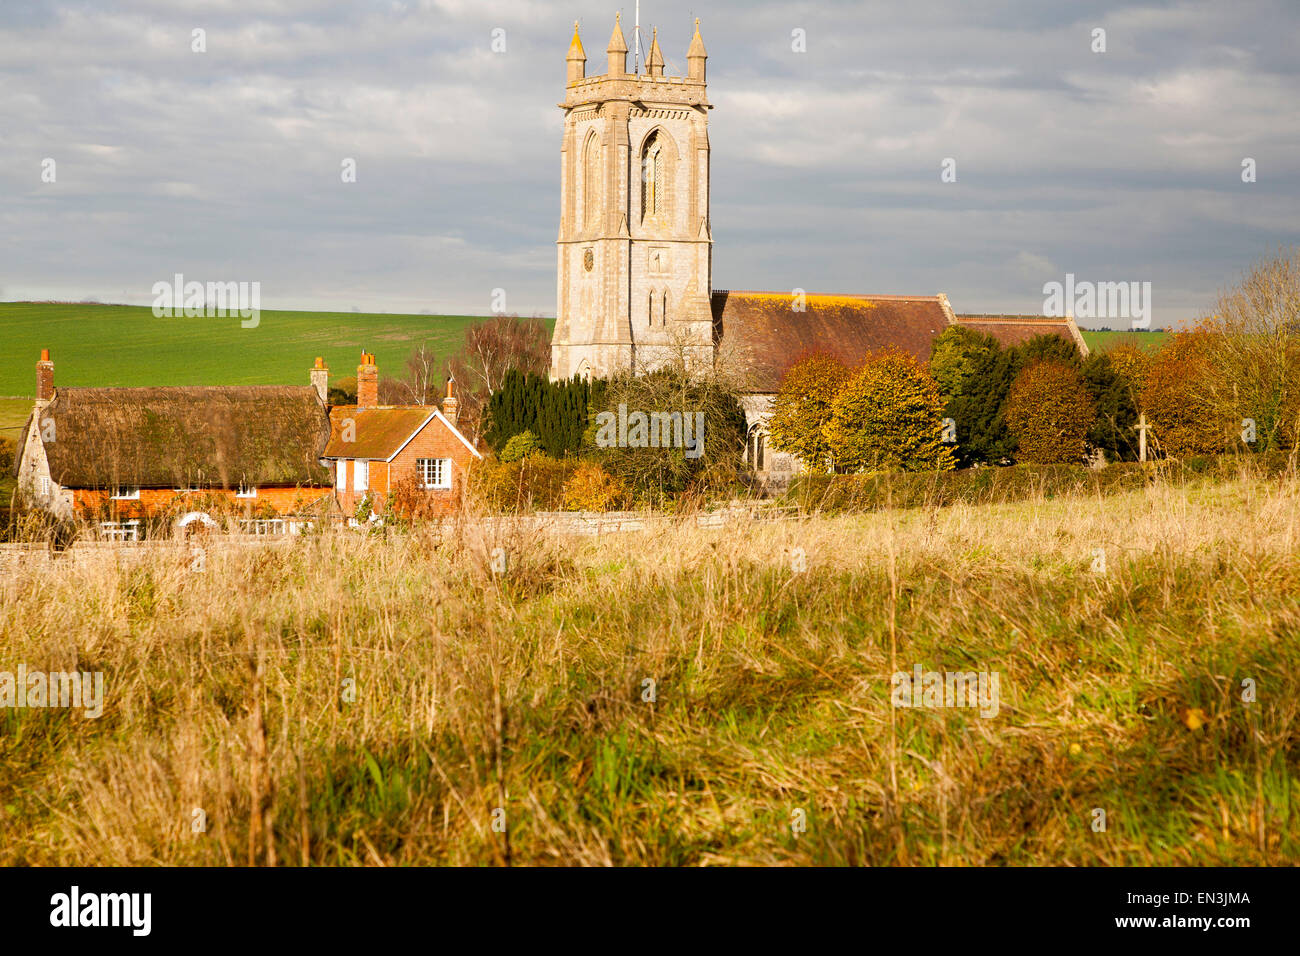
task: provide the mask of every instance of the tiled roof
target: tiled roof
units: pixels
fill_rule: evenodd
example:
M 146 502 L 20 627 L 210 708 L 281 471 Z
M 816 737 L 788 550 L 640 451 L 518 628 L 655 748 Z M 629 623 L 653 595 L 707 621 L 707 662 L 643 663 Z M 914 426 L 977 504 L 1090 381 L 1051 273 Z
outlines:
M 421 427 L 436 411 L 435 406 L 404 406 L 361 408 L 354 406 L 335 406 L 330 413 L 330 438 L 322 457 L 357 459 L 386 460 L 392 457 Z M 353 420 L 355 441 L 344 441 L 344 422 L 349 419 Z
M 899 348 L 928 363 L 933 339 L 951 323 L 945 298 L 937 296 L 804 295 L 804 311 L 793 310 L 794 298 L 790 293 L 736 291 L 714 291 L 712 298 L 713 325 L 723 350 L 730 350 L 749 372 L 748 390 L 757 393 L 775 393 L 787 368 L 802 355 L 817 351 L 829 353 L 852 365 L 861 362 L 869 353 L 890 347 Z
M 64 487 L 98 489 L 117 487 L 167 488 L 200 486 L 234 488 L 241 483 L 261 487 L 328 484 L 328 476 L 318 461 L 328 434 L 327 416 L 311 386 L 221 386 L 213 387 L 99 388 L 58 388 L 51 403 L 40 414 L 41 421 L 53 420 L 53 440 L 44 444 L 52 479 Z
M 1021 344 L 1040 334 L 1055 334 L 1075 342 L 1084 356 L 1088 355 L 1088 350 L 1073 320 L 1067 317 L 1055 317 L 1036 315 L 983 315 L 968 314 L 956 316 L 958 323 L 992 336 L 1004 347 Z

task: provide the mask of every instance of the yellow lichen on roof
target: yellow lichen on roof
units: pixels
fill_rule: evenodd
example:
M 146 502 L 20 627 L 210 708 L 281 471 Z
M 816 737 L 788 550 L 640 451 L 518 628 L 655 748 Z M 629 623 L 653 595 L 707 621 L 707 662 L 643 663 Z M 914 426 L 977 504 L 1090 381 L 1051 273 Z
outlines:
M 875 309 L 877 304 L 866 298 L 843 295 L 804 293 L 802 297 L 805 304 L 827 308 L 842 307 Z M 750 301 L 788 305 L 792 304 L 800 297 L 794 294 L 760 293 L 734 293 L 738 296 Z

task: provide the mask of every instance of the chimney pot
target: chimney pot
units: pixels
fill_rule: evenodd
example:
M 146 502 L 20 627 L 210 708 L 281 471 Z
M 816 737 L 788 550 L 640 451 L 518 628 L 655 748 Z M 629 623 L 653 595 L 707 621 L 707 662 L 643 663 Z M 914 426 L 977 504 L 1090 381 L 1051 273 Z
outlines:
M 357 376 L 357 403 L 358 407 L 366 408 L 378 406 L 378 385 L 377 368 L 374 355 L 362 351 L 362 364 L 358 367 Z
M 458 409 L 459 403 L 454 394 L 454 386 L 455 382 L 454 377 L 449 377 L 447 384 L 447 394 L 442 405 L 442 411 L 444 416 L 450 423 L 455 428 L 458 422 Z
M 322 357 L 317 357 L 313 368 L 309 374 L 310 384 L 315 390 L 322 405 L 328 404 L 328 386 L 329 372 Z
M 50 403 L 54 396 L 54 367 L 50 357 L 49 348 L 41 350 L 41 357 L 36 365 L 37 375 L 37 403 L 42 405 Z

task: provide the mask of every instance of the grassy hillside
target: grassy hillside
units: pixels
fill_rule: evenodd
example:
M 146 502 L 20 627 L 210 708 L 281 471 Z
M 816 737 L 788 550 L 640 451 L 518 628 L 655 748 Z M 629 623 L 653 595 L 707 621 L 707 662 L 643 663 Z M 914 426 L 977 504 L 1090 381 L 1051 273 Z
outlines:
M 0 303 L 0 396 L 32 396 L 35 391 L 35 364 L 43 347 L 51 349 L 58 385 L 72 386 L 216 385 L 221 384 L 307 384 L 307 373 L 317 355 L 325 357 L 334 377 L 353 376 L 362 347 L 376 354 L 381 373 L 399 374 L 412 347 L 424 340 L 441 356 L 460 348 L 465 328 L 484 317 L 281 311 L 262 311 L 257 328 L 242 329 L 239 318 L 156 318 L 148 307 L 37 303 Z
M 1105 351 L 1123 343 L 1129 343 L 1148 350 L 1159 349 L 1173 334 L 1166 331 L 1097 331 L 1081 329 L 1082 335 L 1091 352 Z
M 306 383 L 306 374 L 316 355 L 323 355 L 336 378 L 352 376 L 362 347 L 375 353 L 381 370 L 399 374 L 412 347 L 425 340 L 440 356 L 458 350 L 466 328 L 484 317 L 281 311 L 263 311 L 257 328 L 243 329 L 238 318 L 156 318 L 148 307 L 50 303 L 0 303 L 0 396 L 33 396 L 35 388 L 34 364 L 42 348 L 51 348 L 58 384 L 69 386 L 118 386 Z M 1169 337 L 1167 332 L 1103 332 L 1083 330 L 1083 337 L 1091 350 L 1106 350 L 1125 340 L 1147 348 L 1157 348 Z M 9 411 L 0 404 L 0 428 L 11 424 Z
M 33 400 L 29 397 L 9 398 L 0 397 L 0 436 L 17 440 L 19 431 L 32 411 Z
M 1300 860 L 1300 642 L 1300 554 L 1294 543 L 1300 488 L 1294 478 L 1155 486 L 1102 500 L 1087 494 L 1002 505 L 926 508 L 707 530 L 664 522 L 637 534 L 561 540 L 505 524 L 388 536 L 332 533 L 242 549 L 209 542 L 204 574 L 189 573 L 187 552 L 162 548 L 108 552 L 50 567 L 27 556 L 0 573 L 0 631 L 30 671 L 79 667 L 105 673 L 103 716 L 58 710 L 0 708 L 0 865 L 241 864 L 255 858 L 287 864 L 795 864 L 1278 865 Z M 998 707 L 897 706 L 892 675 L 915 670 L 998 674 Z M 494 547 L 509 552 L 505 576 L 490 573 Z M 204 833 L 190 830 L 196 806 L 207 818 Z

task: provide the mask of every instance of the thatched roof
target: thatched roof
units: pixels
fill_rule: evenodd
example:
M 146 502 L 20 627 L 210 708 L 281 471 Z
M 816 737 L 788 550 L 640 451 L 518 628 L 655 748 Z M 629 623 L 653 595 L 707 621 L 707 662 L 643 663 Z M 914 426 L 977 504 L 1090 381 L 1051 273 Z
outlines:
M 167 488 L 198 487 L 237 488 L 241 483 L 262 488 L 329 485 L 329 474 L 318 462 L 329 435 L 329 419 L 312 386 L 222 386 L 214 387 L 100 388 L 59 388 L 40 420 L 54 419 L 54 441 L 44 444 L 52 479 L 63 487 L 104 489 L 118 487 Z
M 713 291 L 711 304 L 716 335 L 748 367 L 752 380 L 748 390 L 758 393 L 775 392 L 791 363 L 810 352 L 826 352 L 853 366 L 861 362 L 868 354 L 891 346 L 914 355 L 920 361 L 929 362 L 932 340 L 951 323 L 951 313 L 944 296 L 877 296 L 805 294 L 801 311 L 795 311 L 790 293 Z

